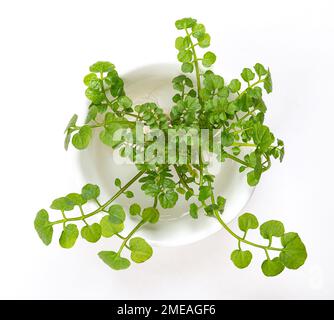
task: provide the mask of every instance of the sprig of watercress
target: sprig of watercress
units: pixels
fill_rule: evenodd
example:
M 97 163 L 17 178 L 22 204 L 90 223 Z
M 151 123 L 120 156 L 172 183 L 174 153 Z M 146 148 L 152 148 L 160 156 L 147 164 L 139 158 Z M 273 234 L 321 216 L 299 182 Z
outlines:
M 251 186 L 257 185 L 265 172 L 269 170 L 273 159 L 284 160 L 284 142 L 276 137 L 265 123 L 266 105 L 263 98 L 264 92 L 272 93 L 272 81 L 270 69 L 257 62 L 252 68 L 245 68 L 241 71 L 240 79 L 233 79 L 227 83 L 221 75 L 215 73 L 211 68 L 217 59 L 215 53 L 207 49 L 210 45 L 211 39 L 204 25 L 191 18 L 176 20 L 175 27 L 183 33 L 175 39 L 177 58 L 181 63 L 181 73 L 171 81 L 176 92 L 172 99 L 173 105 L 169 114 L 165 114 L 161 107 L 149 101 L 140 105 L 133 105 L 131 98 L 126 95 L 124 83 L 111 62 L 97 62 L 90 67 L 90 73 L 84 77 L 85 93 L 90 102 L 86 119 L 82 125 L 77 124 L 78 116 L 74 115 L 70 120 L 65 131 L 65 150 L 71 142 L 76 149 L 81 150 L 89 146 L 94 130 L 99 131 L 99 139 L 103 144 L 119 151 L 121 155 L 136 161 L 132 151 L 139 147 L 138 141 L 134 140 L 136 124 L 140 123 L 144 127 L 149 128 L 144 135 L 144 149 L 150 148 L 151 140 L 147 139 L 151 130 L 158 128 L 164 132 L 171 128 L 189 130 L 193 128 L 209 130 L 211 137 L 214 130 L 221 129 L 219 149 L 214 148 L 215 140 L 211 138 L 208 149 L 222 162 L 228 160 L 238 162 L 240 172 L 247 171 L 247 183 Z M 51 221 L 48 212 L 44 209 L 39 211 L 35 219 L 35 229 L 44 244 L 49 245 L 52 240 L 54 226 L 61 225 L 63 229 L 59 241 L 62 248 L 72 248 L 79 236 L 90 242 L 96 242 L 102 237 L 119 237 L 122 243 L 117 251 L 101 251 L 98 255 L 107 265 L 116 270 L 125 269 L 130 266 L 130 260 L 123 255 L 124 249 L 129 250 L 131 261 L 138 263 L 144 262 L 152 256 L 153 251 L 150 245 L 142 238 L 135 236 L 136 231 L 147 223 L 158 223 L 161 210 L 174 207 L 181 196 L 189 202 L 189 216 L 196 220 L 201 213 L 216 220 L 237 242 L 237 247 L 231 254 L 231 260 L 236 267 L 243 269 L 251 263 L 253 255 L 251 249 L 257 249 L 263 252 L 265 259 L 261 266 L 264 276 L 275 276 L 281 273 L 285 268 L 296 269 L 303 265 L 307 257 L 306 248 L 298 234 L 294 232 L 286 232 L 282 221 L 270 220 L 260 225 L 256 216 L 250 213 L 243 213 L 238 220 L 239 234 L 233 231 L 224 221 L 224 209 L 227 200 L 221 195 L 215 194 L 213 184 L 215 177 L 208 172 L 208 165 L 203 156 L 204 145 L 199 144 L 198 162 L 194 163 L 187 159 L 187 163 L 169 162 L 162 164 L 147 161 L 137 165 L 138 173 L 123 186 L 119 177 L 115 181 L 115 188 L 119 190 L 103 205 L 99 200 L 100 190 L 98 186 L 90 184 L 85 185 L 79 193 L 72 193 L 54 200 L 50 208 L 60 212 L 60 219 Z M 135 182 L 140 183 L 145 195 L 152 198 L 152 206 L 142 210 L 140 204 L 135 202 L 130 205 L 129 215 L 138 220 L 136 226 L 124 236 L 125 208 L 113 202 L 122 195 L 132 199 L 135 194 L 128 188 Z M 250 231 L 258 229 L 265 242 L 257 243 L 249 240 Z M 86 202 L 93 202 L 97 208 L 89 213 L 85 211 Z M 99 223 L 89 223 L 89 218 L 98 214 L 103 215 Z M 122 127 L 128 134 L 116 139 L 114 133 Z M 78 216 L 68 218 L 68 211 L 78 210 Z M 280 245 L 274 245 L 274 238 L 280 239 Z M 81 223 L 82 227 L 80 233 L 76 223 Z

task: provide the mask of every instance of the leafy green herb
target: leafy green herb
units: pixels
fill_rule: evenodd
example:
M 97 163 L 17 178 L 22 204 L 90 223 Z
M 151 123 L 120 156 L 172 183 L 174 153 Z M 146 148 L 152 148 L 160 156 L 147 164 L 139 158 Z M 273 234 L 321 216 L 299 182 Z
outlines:
M 237 268 L 243 269 L 249 266 L 253 257 L 253 250 L 262 251 L 265 258 L 261 266 L 263 274 L 269 277 L 276 276 L 286 269 L 299 269 L 307 259 L 306 247 L 296 232 L 286 232 L 282 221 L 270 220 L 260 225 L 256 216 L 246 212 L 238 218 L 239 232 L 234 232 L 224 221 L 224 211 L 227 200 L 221 195 L 216 194 L 214 187 L 215 176 L 209 174 L 208 163 L 204 161 L 204 146 L 222 162 L 233 161 L 239 165 L 239 172 L 245 172 L 249 186 L 257 185 L 274 160 L 282 161 L 285 153 L 284 142 L 276 138 L 265 122 L 266 108 L 264 94 L 272 92 L 273 85 L 270 70 L 259 62 L 252 67 L 241 70 L 241 78 L 226 82 L 224 77 L 210 69 L 217 59 L 215 53 L 207 49 L 211 43 L 211 37 L 204 25 L 191 17 L 178 20 L 174 24 L 181 33 L 175 40 L 176 55 L 181 64 L 181 72 L 171 80 L 175 93 L 171 100 L 171 112 L 167 114 L 155 103 L 149 102 L 137 105 L 126 95 L 124 82 L 111 62 L 99 61 L 90 66 L 88 75 L 84 76 L 85 94 L 89 102 L 87 117 L 82 125 L 78 124 L 78 115 L 73 115 L 66 127 L 64 147 L 68 149 L 70 142 L 77 150 L 88 149 L 95 130 L 99 132 L 97 136 L 103 144 L 118 151 L 121 156 L 128 158 L 136 163 L 139 172 L 125 184 L 117 177 L 114 182 L 115 191 L 112 197 L 102 204 L 100 200 L 100 188 L 93 184 L 86 184 L 79 193 L 69 193 L 54 200 L 51 204 L 51 209 L 55 210 L 59 220 L 50 221 L 49 213 L 44 209 L 38 211 L 33 225 L 44 245 L 49 245 L 52 240 L 54 227 L 59 225 L 63 228 L 59 241 L 61 247 L 70 248 L 74 246 L 79 235 L 79 224 L 82 238 L 89 242 L 95 243 L 103 237 L 120 239 L 120 245 L 116 251 L 102 251 L 98 254 L 102 261 L 114 270 L 128 269 L 132 262 L 141 263 L 151 258 L 153 250 L 146 240 L 133 235 L 146 224 L 158 224 L 161 210 L 174 208 L 181 196 L 189 203 L 189 216 L 197 220 L 202 213 L 215 220 L 236 240 L 237 247 L 231 254 L 231 260 Z M 169 129 L 182 130 L 188 135 L 194 129 L 198 130 L 205 129 L 209 131 L 209 142 L 200 142 L 196 162 L 190 156 L 188 139 L 171 134 L 167 139 L 174 139 L 174 145 L 180 150 L 185 145 L 185 150 L 162 163 L 149 161 L 137 162 L 139 156 L 131 151 L 142 149 L 146 152 L 155 144 L 151 134 L 158 133 L 164 138 Z M 136 195 L 129 189 L 135 183 L 139 183 L 144 194 L 152 200 L 152 205 L 142 209 L 138 198 L 126 208 L 114 202 L 122 195 L 131 200 Z M 142 125 L 144 137 L 142 146 L 135 136 L 136 125 Z M 249 240 L 249 233 L 257 233 L 262 240 L 258 242 Z M 88 222 L 91 217 L 103 214 L 98 222 Z M 129 232 L 127 216 L 136 223 Z M 118 130 L 122 130 L 122 138 L 114 136 Z M 274 238 L 279 238 L 282 245 L 276 246 Z M 170 151 L 168 145 L 163 151 L 165 156 Z M 213 135 L 214 130 L 220 130 L 221 134 Z M 67 216 L 69 211 L 78 212 L 74 214 Z

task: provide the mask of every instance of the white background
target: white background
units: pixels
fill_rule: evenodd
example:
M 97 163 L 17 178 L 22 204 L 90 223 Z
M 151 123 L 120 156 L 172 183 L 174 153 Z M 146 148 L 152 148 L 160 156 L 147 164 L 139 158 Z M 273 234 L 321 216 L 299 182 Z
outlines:
M 1 161 L 0 298 L 41 298 L 166 299 L 264 299 L 334 298 L 334 262 L 333 235 L 334 222 L 333 153 L 334 18 L 334 1 L 224 1 L 68 1 L 23 1 L 13 0 L 0 2 L 0 23 Z M 121 74 L 134 67 L 154 62 L 170 62 L 175 60 L 174 39 L 178 34 L 174 27 L 174 20 L 186 16 L 192 16 L 205 24 L 212 37 L 212 49 L 219 57 L 217 63 L 227 79 L 238 76 L 244 66 L 251 66 L 258 61 L 270 66 L 274 82 L 274 92 L 266 100 L 269 106 L 267 121 L 275 133 L 284 139 L 287 146 L 284 164 L 276 164 L 263 178 L 247 207 L 248 211 L 256 213 L 261 221 L 271 218 L 284 221 L 287 229 L 298 231 L 307 245 L 309 256 L 306 264 L 298 271 L 285 271 L 281 276 L 274 278 L 263 278 L 260 268 L 263 253 L 258 253 L 248 269 L 240 271 L 233 266 L 229 259 L 230 251 L 236 247 L 235 241 L 222 231 L 198 243 L 178 248 L 155 248 L 153 259 L 142 265 L 137 265 L 124 272 L 113 272 L 98 260 L 95 253 L 110 246 L 110 238 L 94 245 L 82 241 L 72 250 L 61 249 L 56 242 L 45 248 L 33 230 L 33 219 L 38 209 L 48 206 L 52 199 L 68 192 L 80 189 L 82 183 L 73 150 L 66 153 L 63 149 L 63 128 L 72 113 L 84 113 L 86 105 L 82 80 L 89 65 L 97 60 L 112 60 Z

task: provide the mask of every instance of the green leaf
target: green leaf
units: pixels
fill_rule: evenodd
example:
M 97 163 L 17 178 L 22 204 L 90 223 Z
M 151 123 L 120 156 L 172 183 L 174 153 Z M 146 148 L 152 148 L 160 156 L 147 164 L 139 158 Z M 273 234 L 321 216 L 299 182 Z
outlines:
M 167 208 L 173 208 L 175 205 L 178 199 L 178 194 L 174 191 L 166 191 L 168 192 L 164 192 L 159 195 L 159 201 L 162 207 L 162 208 L 166 209 Z
M 84 83 L 87 87 L 90 84 L 91 80 L 97 80 L 98 78 L 96 74 L 94 73 L 90 73 L 86 75 L 83 80 Z
M 254 171 L 253 169 L 252 171 L 248 172 L 247 175 L 247 183 L 251 186 L 256 186 L 259 182 L 259 177 Z
M 182 72 L 187 73 L 192 73 L 194 69 L 193 63 L 187 62 L 186 62 L 182 64 L 181 68 Z
M 205 48 L 210 46 L 210 43 L 211 39 L 210 35 L 206 33 L 206 34 L 203 35 L 198 38 L 198 43 L 201 48 Z
M 109 72 L 113 71 L 115 67 L 112 63 L 104 61 L 99 61 L 90 66 L 89 70 L 92 72 L 99 73 Z
M 101 233 L 103 237 L 107 237 L 108 238 L 123 231 L 124 227 L 124 225 L 123 223 L 119 224 L 113 224 L 110 220 L 110 216 L 108 215 L 102 218 L 100 222 L 101 229 Z
M 185 29 L 193 27 L 196 23 L 196 19 L 188 18 L 182 18 L 184 19 L 177 20 L 175 23 L 176 28 L 179 30 Z
M 266 77 L 265 77 L 263 85 L 264 85 L 264 88 L 268 94 L 272 92 L 272 81 L 271 74 L 268 68 L 268 72 Z
M 127 198 L 133 198 L 134 197 L 134 193 L 131 191 L 125 191 L 124 194 Z
M 259 224 L 257 219 L 253 214 L 249 213 L 245 213 L 238 218 L 238 223 L 240 230 L 246 232 L 250 229 L 254 229 L 258 228 Z
M 91 105 L 89 108 L 89 110 L 87 116 L 85 120 L 85 122 L 87 125 L 90 121 L 95 120 L 99 111 L 99 110 L 98 106 L 94 105 Z
M 81 206 L 85 204 L 87 201 L 81 194 L 75 193 L 71 193 L 67 195 L 66 198 L 71 200 L 75 206 L 76 205 Z
M 202 24 L 195 24 L 192 28 L 192 35 L 193 37 L 198 39 L 204 36 L 206 31 L 205 28 L 206 27 Z
M 213 53 L 209 51 L 205 53 L 203 57 L 202 63 L 204 67 L 209 67 L 215 63 L 216 59 L 216 55 Z
M 67 224 L 69 225 L 65 226 L 61 234 L 59 241 L 61 247 L 66 248 L 72 248 L 74 245 L 78 237 L 79 233 L 77 226 L 74 224 Z
M 156 208 L 150 207 L 146 208 L 145 208 L 142 213 L 142 219 L 147 222 L 149 222 L 153 224 L 158 222 L 159 218 L 159 212 Z
M 262 64 L 258 63 L 256 63 L 254 67 L 254 68 L 256 72 L 259 77 L 263 76 L 267 74 L 267 71 Z
M 272 237 L 281 237 L 284 233 L 284 226 L 282 222 L 275 220 L 271 220 L 264 223 L 260 226 L 260 233 L 263 238 L 271 240 Z
M 252 254 L 250 251 L 246 250 L 247 251 L 238 250 L 234 250 L 231 255 L 231 259 L 235 266 L 238 268 L 242 269 L 247 267 L 250 263 L 252 259 Z
M 102 251 L 98 253 L 98 255 L 102 260 L 105 263 L 110 267 L 115 270 L 120 270 L 127 269 L 130 265 L 131 264 L 129 260 L 125 258 L 118 256 L 120 255 L 115 252 L 111 251 Z
M 218 196 L 217 199 L 217 203 L 218 209 L 219 211 L 223 211 L 225 207 L 226 201 L 227 200 L 223 197 L 221 196 Z
M 121 180 L 118 178 L 116 178 L 114 183 L 116 184 L 114 185 L 120 188 L 121 188 Z
M 199 202 L 204 201 L 210 197 L 212 193 L 212 191 L 211 187 L 207 186 L 201 186 L 199 189 L 199 193 L 198 200 L 201 201 Z
M 264 275 L 269 277 L 276 276 L 281 273 L 284 270 L 284 266 L 279 259 L 277 257 L 272 260 L 266 260 L 262 263 L 261 268 Z
M 222 140 L 221 141 L 223 146 L 228 147 L 232 145 L 234 141 L 234 135 L 232 133 L 228 133 L 228 132 L 224 130 L 221 135 Z
M 90 200 L 98 198 L 100 194 L 100 188 L 96 185 L 91 184 L 87 184 L 82 188 L 81 193 L 83 198 L 87 200 Z
M 105 95 L 100 91 L 98 90 L 94 90 L 90 87 L 86 89 L 85 94 L 87 98 L 95 104 L 98 105 L 105 99 Z
M 92 135 L 92 130 L 90 126 L 86 125 L 85 125 L 80 128 L 79 132 L 74 135 L 72 139 L 72 143 L 74 147 L 80 150 L 87 148 L 91 139 Z
M 241 78 L 242 77 L 244 81 L 249 82 L 254 79 L 255 75 L 252 71 L 252 70 L 248 68 L 244 68 L 241 74 Z
M 141 208 L 139 204 L 135 203 L 131 205 L 129 209 L 129 211 L 130 215 L 135 216 L 140 214 L 141 210 Z
M 77 118 L 78 120 L 78 115 L 74 114 L 71 118 L 66 127 L 65 132 L 65 133 L 71 128 L 76 126 Z
M 125 211 L 121 205 L 116 204 L 111 206 L 110 206 L 108 210 L 110 217 L 110 222 L 114 224 L 120 224 L 124 222 L 126 217 Z
M 126 96 L 121 96 L 118 100 L 119 105 L 120 105 L 125 109 L 130 108 L 132 105 L 132 100 Z
M 73 210 L 74 206 L 74 204 L 72 200 L 66 197 L 62 197 L 55 199 L 52 203 L 50 207 L 55 210 L 68 211 L 69 211 Z
M 191 50 L 182 50 L 178 53 L 177 57 L 180 62 L 187 63 L 188 61 L 188 63 L 192 61 L 192 54 Z
M 129 247 L 131 251 L 131 258 L 134 262 L 139 263 L 145 262 L 147 260 L 151 257 L 153 253 L 153 249 L 152 248 L 144 239 L 139 237 L 136 237 L 131 239 L 129 243 Z
M 88 225 L 84 226 L 81 230 L 81 236 L 89 242 L 96 243 L 101 237 L 102 230 L 100 224 L 96 223 L 91 224 L 93 225 Z
M 130 206 L 130 210 L 129 211 L 132 216 L 135 216 L 140 214 L 141 210 L 141 208 L 139 204 L 138 203 L 134 203 Z
M 281 238 L 283 249 L 279 256 L 280 260 L 287 268 L 292 269 L 297 269 L 302 266 L 307 258 L 307 252 L 304 244 L 297 233 L 292 232 L 284 234 Z
M 190 205 L 189 212 L 191 217 L 195 219 L 199 218 L 198 217 L 198 207 L 195 203 L 191 203 Z
M 260 123 L 256 123 L 253 128 L 254 132 L 253 134 L 253 138 L 254 142 L 262 152 L 266 152 L 271 145 L 273 142 L 274 144 L 275 138 L 273 134 L 272 134 L 267 126 L 263 125 Z
M 177 37 L 175 41 L 175 48 L 180 51 L 180 50 L 184 50 L 188 48 L 189 48 L 190 44 L 190 40 L 189 36 L 185 36 L 187 37 Z
M 39 237 L 45 245 L 49 245 L 51 243 L 53 234 L 53 226 L 50 224 L 48 212 L 44 209 L 41 209 L 37 214 L 34 221 L 34 226 L 39 236 Z
M 241 82 L 237 79 L 233 79 L 228 86 L 232 93 L 235 93 L 239 91 L 241 87 Z

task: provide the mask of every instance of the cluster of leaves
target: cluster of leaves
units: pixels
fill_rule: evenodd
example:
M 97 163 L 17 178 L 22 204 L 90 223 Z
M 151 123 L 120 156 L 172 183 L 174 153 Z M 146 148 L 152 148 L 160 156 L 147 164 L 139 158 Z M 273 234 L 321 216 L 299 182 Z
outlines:
M 131 259 L 133 262 L 140 263 L 144 262 L 152 256 L 153 250 L 149 244 L 141 237 L 133 237 L 134 232 L 146 223 L 157 223 L 159 219 L 159 211 L 153 207 L 149 207 L 142 210 L 139 204 L 135 203 L 131 204 L 129 211 L 130 215 L 139 217 L 140 221 L 137 225 L 126 237 L 122 236 L 126 215 L 124 208 L 118 204 L 113 204 L 109 206 L 101 205 L 98 200 L 101 191 L 97 185 L 87 184 L 82 188 L 81 193 L 71 193 L 63 197 L 58 198 L 53 201 L 50 208 L 61 212 L 63 219 L 51 222 L 47 210 L 43 209 L 37 213 L 34 223 L 35 229 L 45 245 L 50 245 L 53 235 L 53 225 L 62 224 L 63 228 L 59 239 L 59 243 L 62 248 L 68 249 L 73 247 L 78 239 L 79 235 L 88 242 L 94 243 L 98 241 L 103 237 L 108 238 L 115 236 L 119 237 L 123 241 L 118 251 L 103 251 L 99 253 L 99 257 L 108 265 L 112 268 L 116 270 L 124 269 L 130 267 L 130 261 L 126 258 L 121 256 L 122 250 L 126 247 L 131 253 Z M 94 201 L 97 205 L 97 209 L 87 214 L 84 213 L 83 206 L 89 201 Z M 87 219 L 99 213 L 104 214 L 99 223 L 88 224 Z M 79 207 L 80 216 L 68 218 L 65 213 L 72 211 L 75 207 Z M 133 193 L 129 190 L 122 192 L 129 198 L 133 197 Z M 81 222 L 84 224 L 79 233 L 77 224 L 70 222 Z M 116 178 L 115 185 L 121 188 L 121 182 Z
M 132 100 L 126 95 L 123 82 L 112 63 L 100 61 L 90 66 L 90 73 L 84 77 L 84 83 L 87 87 L 85 93 L 90 102 L 86 121 L 81 127 L 77 123 L 78 118 L 75 114 L 70 120 L 66 128 L 65 149 L 72 143 L 75 148 L 81 150 L 88 147 L 95 129 L 99 129 L 99 138 L 102 143 L 114 149 L 118 148 L 121 155 L 136 160 L 131 151 L 142 147 L 136 139 L 136 124 L 141 123 L 144 134 L 144 149 L 149 148 L 153 142 L 150 138 L 155 129 L 162 129 L 163 135 L 169 129 L 181 129 L 187 133 L 194 129 L 209 129 L 210 137 L 208 143 L 209 151 L 216 154 L 219 161 L 234 161 L 240 164 L 239 172 L 247 171 L 247 183 L 251 186 L 257 185 L 263 173 L 270 168 L 272 159 L 284 160 L 284 144 L 282 140 L 275 138 L 269 127 L 265 125 L 265 115 L 267 108 L 263 99 L 264 91 L 269 94 L 272 90 L 272 80 L 270 70 L 258 62 L 251 68 L 243 68 L 239 79 L 232 79 L 229 83 L 220 75 L 209 69 L 216 61 L 216 55 L 207 49 L 210 45 L 211 39 L 204 25 L 191 18 L 185 18 L 175 22 L 176 28 L 184 33 L 176 39 L 177 58 L 181 63 L 182 74 L 176 76 L 171 82 L 176 92 L 172 98 L 173 104 L 169 115 L 166 115 L 161 107 L 154 103 L 150 102 L 134 106 Z M 265 276 L 275 276 L 281 273 L 284 268 L 296 269 L 303 265 L 307 257 L 305 246 L 297 233 L 291 232 L 286 233 L 282 223 L 274 220 L 268 221 L 259 226 L 257 218 L 248 212 L 239 217 L 239 228 L 244 233 L 241 237 L 230 229 L 222 219 L 226 201 L 224 197 L 215 195 L 213 185 L 216 177 L 208 173 L 208 164 L 203 159 L 202 149 L 205 147 L 200 140 L 198 156 L 199 161 L 194 164 L 189 156 L 189 148 L 185 149 L 186 162 L 180 162 L 180 154 L 170 162 L 163 165 L 147 161 L 143 164 L 137 164 L 139 173 L 123 186 L 119 178 L 114 181 L 119 191 L 108 201 L 102 205 L 98 199 L 100 192 L 98 187 L 90 184 L 85 186 L 80 194 L 72 193 L 53 201 L 50 208 L 61 211 L 62 219 L 51 222 L 47 211 L 43 209 L 38 212 L 35 221 L 35 228 L 41 239 L 47 245 L 51 243 L 54 225 L 63 224 L 63 230 L 59 240 L 60 245 L 65 248 L 72 248 L 79 236 L 90 242 L 96 242 L 102 237 L 119 237 L 122 241 L 118 251 L 101 251 L 98 256 L 108 265 L 116 270 L 129 268 L 130 260 L 121 255 L 124 248 L 130 250 L 132 262 L 141 263 L 150 258 L 153 251 L 151 247 L 143 238 L 133 236 L 145 223 L 157 223 L 159 219 L 158 205 L 163 209 L 174 208 L 181 194 L 189 202 L 189 215 L 196 220 L 203 209 L 207 216 L 215 218 L 231 236 L 238 240 L 238 249 L 232 252 L 231 259 L 237 268 L 246 268 L 252 261 L 252 251 L 241 249 L 243 245 L 264 250 L 266 257 L 261 267 Z M 134 195 L 128 188 L 137 181 L 141 184 L 141 188 L 146 195 L 153 198 L 153 206 L 142 210 L 138 203 L 131 204 L 128 214 L 139 223 L 126 236 L 122 235 L 126 214 L 124 208 L 114 202 L 121 194 L 133 199 Z M 259 228 L 261 237 L 269 241 L 267 245 L 255 243 L 246 238 L 250 229 Z M 96 210 L 85 214 L 83 207 L 89 200 L 97 204 Z M 86 220 L 99 213 L 105 213 L 99 223 L 88 224 Z M 80 217 L 66 217 L 67 212 L 72 211 L 75 207 L 79 207 Z M 177 148 L 181 149 L 182 144 L 188 144 L 188 137 L 182 138 L 177 137 Z M 280 238 L 281 244 L 279 248 L 273 246 L 273 238 Z M 85 223 L 80 232 L 75 222 Z M 116 137 L 115 133 L 122 128 L 122 135 Z M 269 254 L 277 252 L 278 256 L 271 258 Z M 221 131 L 219 135 L 213 134 L 217 128 Z M 164 152 L 169 154 L 168 144 Z M 200 56 L 197 49 L 203 50 Z
M 260 246 L 260 248 L 264 250 L 266 257 L 261 266 L 263 274 L 269 277 L 275 276 L 281 273 L 285 268 L 292 269 L 297 269 L 304 264 L 307 257 L 306 249 L 298 234 L 294 232 L 290 232 L 286 233 L 282 222 L 274 220 L 270 220 L 259 226 L 260 234 L 264 239 L 268 240 L 268 246 Z M 243 236 L 238 238 L 238 249 L 234 250 L 231 255 L 231 259 L 236 267 L 241 268 L 246 268 L 251 263 L 252 257 L 252 253 L 248 250 L 242 250 L 241 243 L 252 243 L 246 240 L 246 236 L 249 230 L 258 228 L 259 224 L 257 219 L 252 213 L 245 213 L 239 217 L 238 222 L 239 229 L 243 232 Z M 279 238 L 281 243 L 282 248 L 276 248 L 272 247 L 273 236 Z M 272 258 L 269 255 L 268 251 L 279 252 L 279 256 Z
M 148 170 L 144 177 L 140 178 L 139 182 L 142 183 L 141 188 L 145 194 L 159 200 L 160 205 L 164 209 L 173 208 L 178 200 L 178 194 L 176 190 L 177 185 L 172 178 L 174 177 L 168 165 L 161 165 L 152 170 Z

